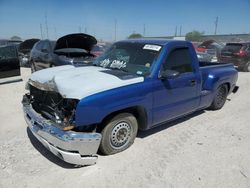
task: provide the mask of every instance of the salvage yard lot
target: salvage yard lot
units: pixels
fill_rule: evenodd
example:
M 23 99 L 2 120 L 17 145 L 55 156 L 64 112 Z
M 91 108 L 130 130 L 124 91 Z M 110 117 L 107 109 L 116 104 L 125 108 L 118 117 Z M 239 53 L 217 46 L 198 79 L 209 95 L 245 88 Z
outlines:
M 30 74 L 30 69 L 23 68 L 21 73 L 24 81 L 0 85 L 0 117 L 1 121 L 0 132 L 0 187 L 68 187 L 72 186 L 77 187 L 226 187 L 250 187 L 250 73 L 239 73 L 238 85 L 240 86 L 238 93 L 230 95 L 224 107 L 218 111 L 202 111 L 168 124 L 153 129 L 145 132 L 139 132 L 134 144 L 127 150 L 121 153 L 110 156 L 100 156 L 96 165 L 87 167 L 77 168 L 66 163 L 57 158 L 43 147 L 30 133 L 24 120 L 22 110 L 21 102 L 22 96 L 25 92 L 25 84 Z

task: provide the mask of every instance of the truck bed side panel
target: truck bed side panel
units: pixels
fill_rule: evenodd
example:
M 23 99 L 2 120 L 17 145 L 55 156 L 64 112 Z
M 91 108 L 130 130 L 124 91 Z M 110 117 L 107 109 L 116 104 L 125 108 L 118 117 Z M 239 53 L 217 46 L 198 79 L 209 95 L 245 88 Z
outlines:
M 200 67 L 200 69 L 202 77 L 202 86 L 200 108 L 211 106 L 210 105 L 212 102 L 215 92 L 215 91 L 219 86 L 223 84 L 227 84 L 229 88 L 229 93 L 231 93 L 236 84 L 236 83 L 238 76 L 237 71 L 232 64 L 220 64 L 216 65 L 212 65 L 204 66 Z

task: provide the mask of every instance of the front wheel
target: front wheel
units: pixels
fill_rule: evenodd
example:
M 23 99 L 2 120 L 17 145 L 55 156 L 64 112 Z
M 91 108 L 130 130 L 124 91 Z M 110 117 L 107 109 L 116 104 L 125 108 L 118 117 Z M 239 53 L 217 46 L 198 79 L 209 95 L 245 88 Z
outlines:
M 228 88 L 226 84 L 222 84 L 224 85 L 219 86 L 216 91 L 215 94 L 213 101 L 210 107 L 208 108 L 212 110 L 217 110 L 221 109 L 224 105 L 226 101 L 228 93 Z
M 125 150 L 132 145 L 134 141 L 137 134 L 138 128 L 138 124 L 136 119 L 132 114 L 128 113 L 121 113 L 112 118 L 107 124 L 102 131 L 102 139 L 100 145 L 100 150 L 103 154 L 108 155 L 114 154 Z

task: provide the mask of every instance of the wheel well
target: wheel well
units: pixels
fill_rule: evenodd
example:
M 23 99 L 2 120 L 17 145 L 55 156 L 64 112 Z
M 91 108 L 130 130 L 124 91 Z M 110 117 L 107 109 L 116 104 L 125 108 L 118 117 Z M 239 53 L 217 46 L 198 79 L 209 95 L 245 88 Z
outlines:
M 228 91 L 229 94 L 231 88 L 230 83 L 227 82 L 227 83 L 224 84 L 227 85 Z
M 138 129 L 142 130 L 146 129 L 147 125 L 147 114 L 145 109 L 143 108 L 145 107 L 137 106 L 133 106 L 135 107 L 131 107 L 124 109 L 113 112 L 105 117 L 102 121 L 97 127 L 97 132 L 101 132 L 103 128 L 104 128 L 108 121 L 118 114 L 123 113 L 132 113 L 130 114 L 134 115 L 138 122 Z

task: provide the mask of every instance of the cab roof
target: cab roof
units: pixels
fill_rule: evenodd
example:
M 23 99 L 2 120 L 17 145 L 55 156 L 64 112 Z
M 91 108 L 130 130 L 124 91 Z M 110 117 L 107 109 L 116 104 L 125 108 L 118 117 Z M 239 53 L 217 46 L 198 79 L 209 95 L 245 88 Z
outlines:
M 144 43 L 151 44 L 161 45 L 163 46 L 169 43 L 175 41 L 173 42 L 182 43 L 187 43 L 187 41 L 175 40 L 160 38 L 142 38 L 138 39 L 130 39 L 119 41 L 120 42 L 126 42 L 135 43 L 139 43 L 146 44 Z

